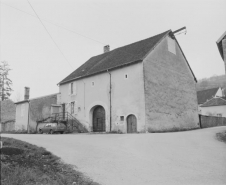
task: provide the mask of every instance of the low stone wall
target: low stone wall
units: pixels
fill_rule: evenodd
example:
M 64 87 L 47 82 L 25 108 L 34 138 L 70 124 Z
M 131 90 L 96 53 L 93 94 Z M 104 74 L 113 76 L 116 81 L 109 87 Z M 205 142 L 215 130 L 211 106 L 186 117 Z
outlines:
M 200 119 L 200 127 L 203 128 L 213 127 L 220 126 L 226 126 L 226 119 L 225 117 L 221 117 L 209 116 L 199 115 Z
M 8 132 L 16 130 L 15 129 L 15 120 L 11 120 L 13 121 L 9 121 L 2 123 L 1 122 L 0 131 L 3 132 Z

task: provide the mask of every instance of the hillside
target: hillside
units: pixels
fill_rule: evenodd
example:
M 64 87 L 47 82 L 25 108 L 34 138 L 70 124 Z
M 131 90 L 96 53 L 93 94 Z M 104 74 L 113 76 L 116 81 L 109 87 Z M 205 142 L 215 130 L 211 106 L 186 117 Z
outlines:
M 206 78 L 198 80 L 196 87 L 197 91 L 208 89 L 210 88 L 221 87 L 226 89 L 226 75 L 220 75 L 218 76 L 216 75 L 209 78 Z

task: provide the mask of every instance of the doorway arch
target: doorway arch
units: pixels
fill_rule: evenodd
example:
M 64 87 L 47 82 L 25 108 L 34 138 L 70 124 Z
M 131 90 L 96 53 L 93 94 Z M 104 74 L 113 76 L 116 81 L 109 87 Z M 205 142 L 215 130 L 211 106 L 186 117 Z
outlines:
M 93 132 L 104 132 L 106 131 L 105 120 L 105 109 L 101 106 L 96 106 L 93 111 Z
M 131 114 L 127 116 L 127 133 L 136 133 L 137 131 L 137 120 L 135 116 L 136 115 Z

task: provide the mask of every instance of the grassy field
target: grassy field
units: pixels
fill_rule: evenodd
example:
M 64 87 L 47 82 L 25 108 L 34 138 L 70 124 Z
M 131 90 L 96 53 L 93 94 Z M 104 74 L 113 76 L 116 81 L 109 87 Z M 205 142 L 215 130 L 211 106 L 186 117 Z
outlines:
M 3 147 L 0 151 L 1 157 L 1 177 L 0 175 L 2 185 L 97 185 L 99 184 L 92 181 L 92 180 L 85 176 L 81 173 L 75 170 L 73 166 L 65 164 L 56 156 L 42 148 L 22 141 L 13 139 L 11 138 L 1 137 L 1 141 L 3 141 Z

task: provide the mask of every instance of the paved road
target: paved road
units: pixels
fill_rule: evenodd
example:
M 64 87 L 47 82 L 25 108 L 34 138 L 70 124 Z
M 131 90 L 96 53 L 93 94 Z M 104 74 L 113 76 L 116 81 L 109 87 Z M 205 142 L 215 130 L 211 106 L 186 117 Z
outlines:
M 83 134 L 61 135 L 8 135 L 4 134 L 3 136 L 16 138 L 22 140 L 44 147 L 63 159 L 67 163 L 76 165 L 78 169 L 83 172 L 94 180 L 104 185 L 158 185 L 163 184 L 182 185 L 186 184 L 191 185 L 226 185 L 226 143 L 217 141 L 215 137 L 215 133 L 226 130 L 226 126 L 192 131 L 171 133 L 139 134 Z

